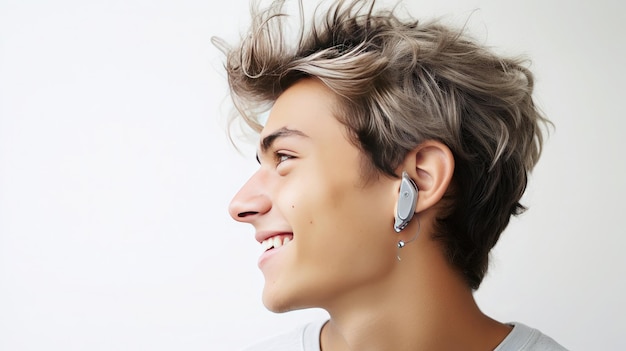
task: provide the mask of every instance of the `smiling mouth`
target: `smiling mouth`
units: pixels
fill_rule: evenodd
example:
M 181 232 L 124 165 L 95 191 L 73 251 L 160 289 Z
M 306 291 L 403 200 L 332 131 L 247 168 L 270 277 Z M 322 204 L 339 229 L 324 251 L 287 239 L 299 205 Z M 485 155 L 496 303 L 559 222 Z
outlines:
M 266 251 L 282 247 L 283 246 L 288 244 L 293 238 L 293 234 L 280 234 L 271 237 L 265 240 L 261 243 L 264 252 L 265 251 Z

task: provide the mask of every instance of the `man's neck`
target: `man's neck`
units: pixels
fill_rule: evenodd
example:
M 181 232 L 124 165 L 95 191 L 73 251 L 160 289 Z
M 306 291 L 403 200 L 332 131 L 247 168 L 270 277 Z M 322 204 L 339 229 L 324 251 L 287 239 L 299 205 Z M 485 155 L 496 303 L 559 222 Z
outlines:
M 403 251 L 402 260 L 390 275 L 357 291 L 352 291 L 326 308 L 332 318 L 323 328 L 321 338 L 322 351 L 333 351 L 356 350 L 362 351 L 375 350 L 415 351 L 420 350 L 471 350 L 482 351 L 493 350 L 510 333 L 511 327 L 500 323 L 483 314 L 475 303 L 472 292 L 463 279 L 446 261 L 436 243 L 429 240 L 429 244 L 414 246 L 411 251 Z

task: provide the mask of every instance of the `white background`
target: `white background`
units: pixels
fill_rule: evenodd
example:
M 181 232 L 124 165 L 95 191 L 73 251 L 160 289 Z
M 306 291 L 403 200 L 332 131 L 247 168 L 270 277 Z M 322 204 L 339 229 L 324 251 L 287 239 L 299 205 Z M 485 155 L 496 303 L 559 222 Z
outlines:
M 313 310 L 277 315 L 267 312 L 259 302 L 263 279 L 255 264 L 260 251 L 251 227 L 232 222 L 225 209 L 231 197 L 256 167 L 251 148 L 244 148 L 245 157 L 235 152 L 225 136 L 225 118 L 229 108 L 221 55 L 209 42 L 214 34 L 233 41 L 248 22 L 248 0 L 217 2 L 194 0 L 38 1 L 0 0 L 0 351 L 45 350 L 235 350 L 258 339 L 324 316 L 323 311 Z M 501 321 L 521 321 L 542 330 L 573 350 L 624 350 L 626 284 L 624 180 L 626 73 L 625 6 L 617 1 L 404 1 L 418 19 L 444 15 L 447 21 L 462 25 L 468 17 L 471 30 L 481 40 L 505 53 L 522 53 L 531 57 L 537 78 L 536 101 L 556 125 L 524 199 L 530 210 L 510 225 L 493 254 L 491 269 L 476 297 L 485 311 Z

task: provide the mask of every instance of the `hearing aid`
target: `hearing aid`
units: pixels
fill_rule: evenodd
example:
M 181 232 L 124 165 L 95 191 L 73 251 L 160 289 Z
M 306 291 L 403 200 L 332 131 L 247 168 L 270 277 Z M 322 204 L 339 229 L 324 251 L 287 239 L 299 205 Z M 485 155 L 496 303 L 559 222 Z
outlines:
M 402 231 L 408 224 L 411 220 L 414 214 L 418 198 L 418 189 L 414 181 L 409 176 L 407 172 L 403 171 L 397 204 L 396 208 L 394 228 L 396 232 Z

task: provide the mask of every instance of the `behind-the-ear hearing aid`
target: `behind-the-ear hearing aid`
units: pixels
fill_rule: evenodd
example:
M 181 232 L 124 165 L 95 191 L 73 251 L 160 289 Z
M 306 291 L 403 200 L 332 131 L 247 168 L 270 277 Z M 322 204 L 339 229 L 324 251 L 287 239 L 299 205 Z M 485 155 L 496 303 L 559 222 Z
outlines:
M 418 198 L 418 189 L 416 185 L 406 172 L 402 172 L 402 177 L 399 194 L 397 202 L 394 227 L 395 231 L 398 232 L 402 231 L 408 224 L 412 218 L 414 214 Z

